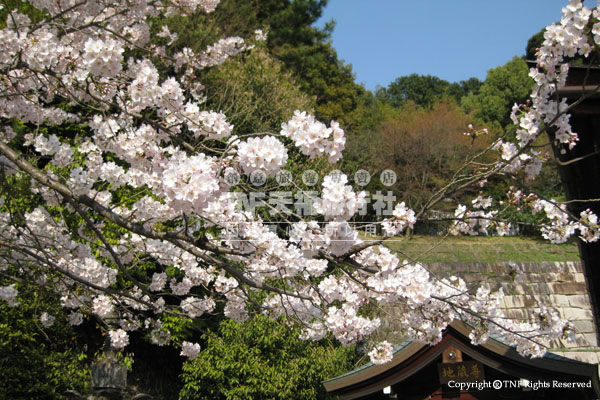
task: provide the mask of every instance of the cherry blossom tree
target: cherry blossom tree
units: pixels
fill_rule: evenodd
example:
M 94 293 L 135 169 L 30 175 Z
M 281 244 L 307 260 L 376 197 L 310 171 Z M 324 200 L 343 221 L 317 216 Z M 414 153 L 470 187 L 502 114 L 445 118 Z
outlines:
M 356 343 L 377 330 L 381 321 L 368 305 L 396 305 L 405 334 L 417 340 L 436 342 L 449 322 L 460 318 L 473 326 L 472 340 L 480 344 L 492 333 L 501 333 L 525 355 L 541 356 L 544 341 L 572 334 L 572 326 L 547 308 L 532 311 L 532 321 L 510 321 L 497 309 L 503 293 L 485 287 L 471 288 L 460 278 L 441 279 L 431 275 L 423 265 L 404 262 L 377 241 L 363 242 L 348 221 L 364 207 L 365 193 L 356 193 L 345 174 L 331 174 L 323 179 L 321 194 L 313 204 L 318 215 L 311 219 L 296 214 L 274 213 L 273 218 L 289 227 L 289 232 L 273 231 L 262 217 L 238 208 L 237 188 L 229 186 L 226 176 L 237 173 L 244 184 L 259 170 L 266 180 L 275 181 L 293 151 L 308 159 L 323 158 L 333 164 L 341 158 L 345 143 L 344 131 L 334 120 L 327 125 L 299 110 L 277 132 L 238 136 L 224 113 L 204 108 L 203 88 L 197 73 L 252 49 L 254 38 L 225 37 L 197 54 L 187 48 L 175 51 L 170 46 L 176 36 L 164 25 L 154 37 L 149 26 L 156 17 L 214 11 L 218 0 L 30 0 L 31 5 L 41 11 L 36 19 L 11 9 L 0 32 L 0 180 L 0 274 L 14 283 L 0 287 L 0 298 L 16 307 L 19 303 L 18 283 L 24 280 L 53 289 L 76 326 L 88 314 L 103 320 L 113 348 L 127 347 L 130 331 L 147 330 L 155 344 L 162 345 L 172 340 L 160 316 L 173 315 L 191 319 L 222 310 L 225 316 L 241 322 L 253 312 L 292 317 L 303 327 L 302 338 L 317 340 L 330 332 L 344 345 Z M 466 178 L 457 173 L 452 185 L 442 190 L 458 190 L 500 172 L 535 177 L 542 160 L 531 143 L 550 126 L 554 128 L 556 140 L 571 149 L 578 140 L 568 123 L 569 105 L 553 97 L 568 75 L 567 56 L 590 53 L 600 41 L 599 10 L 590 10 L 573 0 L 563 11 L 561 23 L 550 27 L 533 73 L 536 83 L 530 106 L 514 108 L 513 119 L 519 127 L 515 143 L 503 139 L 487 150 L 500 152 L 498 162 Z M 534 205 L 549 216 L 544 235 L 558 243 L 577 231 L 587 240 L 598 239 L 597 218 L 590 211 L 576 220 L 553 201 L 537 199 Z M 492 199 L 475 200 L 472 211 L 461 205 L 456 212 L 456 229 L 469 233 L 507 226 L 488 207 Z M 382 223 L 387 238 L 415 225 L 415 213 L 400 202 Z M 385 341 L 369 353 L 375 363 L 390 360 L 392 346 Z M 182 355 L 194 358 L 201 349 L 197 343 L 182 342 Z M 43 324 L 52 324 L 54 315 L 42 314 Z M 439 191 L 430 206 L 444 196 Z M 475 166 L 476 156 L 466 162 Z

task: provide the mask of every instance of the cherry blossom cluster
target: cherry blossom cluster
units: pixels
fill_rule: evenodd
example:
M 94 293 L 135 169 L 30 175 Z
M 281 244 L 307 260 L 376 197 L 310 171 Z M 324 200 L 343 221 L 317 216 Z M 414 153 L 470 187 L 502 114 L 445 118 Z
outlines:
M 488 130 L 487 128 L 477 129 L 471 124 L 469 124 L 468 127 L 468 131 L 463 133 L 464 136 L 469 136 L 475 138 L 479 136 L 486 135 L 490 132 Z
M 567 213 L 565 205 L 559 205 L 553 202 L 544 200 L 535 200 L 532 205 L 532 209 L 534 213 L 543 210 L 552 224 L 542 226 L 542 235 L 553 243 L 564 243 L 568 238 L 574 234 L 578 224 L 571 222 Z
M 290 241 L 299 245 L 300 248 L 304 255 L 311 258 L 317 255 L 319 250 L 326 247 L 326 241 L 327 239 L 325 235 L 317 221 L 303 221 L 294 223 L 290 232 Z
M 574 221 L 572 216 L 569 215 L 566 205 L 559 202 L 553 199 L 549 200 L 540 199 L 538 195 L 531 193 L 526 197 L 522 191 L 512 189 L 508 194 L 509 202 L 520 210 L 523 205 L 531 207 L 532 213 L 536 214 L 543 211 L 547 221 L 541 227 L 542 236 L 553 243 L 564 243 L 579 230 L 581 240 L 588 242 L 594 242 L 600 239 L 598 220 L 596 215 L 588 209 L 581 212 L 577 221 Z
M 475 211 L 468 210 L 466 206 L 461 204 L 457 208 L 454 213 L 455 220 L 450 232 L 454 234 L 462 233 L 469 235 L 478 235 L 482 234 L 487 235 L 491 227 L 495 227 L 497 234 L 503 236 L 507 234 L 510 228 L 510 224 L 495 220 L 498 213 L 497 209 L 486 211 L 483 209 L 490 207 L 492 203 L 487 203 L 487 198 L 484 203 L 478 199 L 473 200 L 474 208 L 483 208 Z
M 249 175 L 256 170 L 261 170 L 268 176 L 272 176 L 276 174 L 287 161 L 288 156 L 287 151 L 282 143 L 276 138 L 272 136 L 267 136 L 260 138 L 251 138 L 246 141 L 242 142 L 238 145 L 238 152 L 239 162 L 244 172 Z
M 383 341 L 374 348 L 368 354 L 371 360 L 375 364 L 384 364 L 391 361 L 393 357 L 393 351 L 394 349 L 392 345 L 386 341 Z
M 493 148 L 500 152 L 503 161 L 498 163 L 498 166 L 501 166 L 503 171 L 510 174 L 516 174 L 520 171 L 524 171 L 526 180 L 531 180 L 538 176 L 541 171 L 543 162 L 547 159 L 547 156 L 530 148 L 529 154 L 522 152 L 517 145 L 511 142 L 505 142 L 501 140 L 498 140 Z
M 55 319 L 57 319 L 53 316 L 44 311 L 41 315 L 40 318 L 40 322 L 44 327 L 48 328 L 54 325 Z
M 316 201 L 314 205 L 316 211 L 330 220 L 346 221 L 352 217 L 363 206 L 366 193 L 363 191 L 357 194 L 354 193 L 352 187 L 348 184 L 348 179 L 346 175 L 341 173 L 333 173 L 326 176 L 323 181 L 321 198 Z
M 580 238 L 586 242 L 597 242 L 600 238 L 600 226 L 598 223 L 598 217 L 588 209 L 580 213 L 580 223 L 578 227 L 580 231 Z
M 184 341 L 182 345 L 182 348 L 181 355 L 188 357 L 189 359 L 193 359 L 197 357 L 200 351 L 200 345 L 196 343 L 192 343 L 190 342 Z
M 233 128 L 233 126 L 226 121 L 226 116 L 221 112 L 218 113 L 213 111 L 200 111 L 198 105 L 194 103 L 188 103 L 186 106 L 184 115 L 188 120 L 187 125 L 189 130 L 194 133 L 195 136 L 201 135 L 206 136 L 210 139 L 220 139 L 230 136 Z
M 329 128 L 324 124 L 305 112 L 296 111 L 293 118 L 286 123 L 282 124 L 281 134 L 292 139 L 301 152 L 311 158 L 317 157 L 326 154 L 330 163 L 336 163 L 342 156 L 342 152 L 345 146 L 345 139 L 344 132 L 339 126 L 338 122 L 332 121 Z
M 360 244 L 360 240 L 358 238 L 358 232 L 353 229 L 346 221 L 332 221 L 327 224 L 325 228 L 325 242 L 330 253 L 336 256 L 340 256 L 350 251 L 355 244 Z
M 15 287 L 15 284 L 11 284 L 11 285 L 0 287 L 0 298 L 6 302 L 7 302 L 9 306 L 14 307 L 16 306 L 20 303 L 17 299 L 18 291 Z
M 173 8 L 177 8 L 176 10 L 170 9 L 169 12 L 173 13 L 184 14 L 182 15 L 194 13 L 198 9 L 208 13 L 214 11 L 219 3 L 220 0 L 172 0 Z
M 255 36 L 255 40 L 260 41 L 266 41 L 268 36 L 268 34 L 262 30 L 260 29 L 258 29 L 254 31 Z
M 126 331 L 122 329 L 117 329 L 115 330 L 111 330 L 109 331 L 109 335 L 112 347 L 116 349 L 122 349 L 128 345 L 129 343 L 129 339 L 128 335 Z
M 394 236 L 408 228 L 412 229 L 416 221 L 415 215 L 414 211 L 406 207 L 405 203 L 402 202 L 396 205 L 392 213 L 393 217 L 389 219 L 385 219 L 382 223 L 382 227 L 387 236 Z

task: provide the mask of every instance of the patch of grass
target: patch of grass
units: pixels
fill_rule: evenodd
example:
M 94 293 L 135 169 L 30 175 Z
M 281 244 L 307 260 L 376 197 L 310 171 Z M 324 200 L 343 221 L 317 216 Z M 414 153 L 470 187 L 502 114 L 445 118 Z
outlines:
M 401 238 L 394 238 L 386 241 L 385 245 L 391 249 L 400 253 L 400 258 L 406 258 L 411 261 L 430 262 L 499 262 L 503 261 L 526 262 L 565 261 L 579 261 L 579 254 L 576 244 L 571 243 L 556 245 L 538 239 L 523 237 L 444 237 L 415 235 L 411 239 Z
M 506 243 L 504 244 L 498 244 L 497 247 L 498 249 L 506 251 L 514 251 L 515 249 L 515 248 L 512 244 Z

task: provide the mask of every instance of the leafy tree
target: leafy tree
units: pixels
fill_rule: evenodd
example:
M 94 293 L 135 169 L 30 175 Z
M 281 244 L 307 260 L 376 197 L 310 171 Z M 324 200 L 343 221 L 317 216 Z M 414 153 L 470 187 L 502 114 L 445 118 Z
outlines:
M 470 94 L 477 95 L 483 83 L 482 81 L 475 77 L 472 77 L 467 80 L 460 81 L 459 83 L 454 82 L 450 84 L 445 93 L 456 100 L 457 104 L 460 104 L 463 97 L 467 96 Z
M 15 284 L 20 293 L 18 306 L 13 307 L 0 300 L 0 398 L 13 400 L 46 399 L 63 399 L 62 393 L 69 389 L 84 392 L 89 383 L 90 371 L 89 358 L 98 347 L 94 347 L 93 336 L 82 335 L 82 330 L 72 327 L 61 310 L 61 306 L 54 295 L 44 290 L 43 286 L 39 287 L 22 284 Z M 41 318 L 44 313 L 50 319 L 54 319 L 52 326 L 43 326 Z M 0 287 L 10 281 L 0 278 Z
M 220 37 L 231 35 L 241 35 L 245 37 L 253 37 L 255 29 L 262 29 L 268 33 L 267 46 L 271 55 L 283 62 L 286 71 L 292 74 L 304 92 L 315 99 L 315 113 L 318 118 L 328 121 L 333 119 L 339 122 L 347 129 L 356 129 L 359 123 L 355 115 L 359 97 L 365 90 L 355 82 L 350 65 L 346 65 L 339 59 L 335 50 L 328 41 L 334 24 L 329 22 L 322 30 L 313 26 L 322 13 L 327 0 L 270 0 L 249 2 L 245 0 L 223 0 L 215 11 L 207 19 L 196 15 L 189 18 L 175 18 L 168 20 L 171 28 L 179 33 L 179 38 L 175 44 L 178 48 L 189 47 L 194 50 L 203 48 Z
M 335 50 L 328 41 L 335 23 L 326 24 L 325 29 L 319 29 L 313 26 L 321 15 L 328 0 L 273 0 L 258 3 L 257 19 L 268 27 L 269 34 L 268 45 L 275 56 L 284 62 L 287 68 L 298 77 L 301 88 L 307 93 L 316 97 L 316 116 L 326 121 L 333 119 L 340 122 L 346 129 L 356 128 L 357 121 L 353 114 L 358 104 L 358 97 L 364 90 L 361 86 L 355 83 L 351 68 L 339 59 Z
M 530 38 L 529 38 L 527 43 L 526 50 L 525 59 L 528 61 L 535 60 L 537 56 L 536 55 L 537 50 L 540 48 L 544 40 L 544 34 L 546 29 L 544 28 L 541 30 Z
M 515 57 L 504 65 L 489 70 L 485 81 L 480 88 L 479 93 L 469 95 L 463 99 L 462 104 L 467 111 L 474 110 L 476 117 L 486 122 L 492 123 L 496 122 L 502 127 L 508 126 L 511 122 L 510 117 L 511 109 L 515 103 L 520 104 L 526 100 L 531 90 L 534 81 L 529 77 L 529 68 L 523 59 Z
M 394 82 L 390 83 L 387 88 L 380 91 L 379 95 L 391 102 L 394 107 L 398 107 L 410 100 L 421 107 L 430 108 L 444 95 L 450 84 L 446 81 L 435 76 L 412 74 L 410 75 L 397 78 Z
M 380 140 L 387 145 L 379 149 L 375 162 L 379 164 L 379 169 L 389 168 L 397 171 L 398 179 L 393 188 L 404 201 L 416 210 L 420 210 L 438 190 L 451 182 L 455 173 L 463 164 L 468 156 L 484 149 L 490 142 L 486 135 L 475 140 L 464 135 L 471 120 L 454 102 L 443 101 L 434 105 L 431 110 L 425 110 L 408 103 L 395 117 L 383 122 L 379 128 Z M 455 200 L 460 199 L 452 195 Z
M 305 93 L 301 91 L 290 73 L 284 72 L 282 63 L 269 54 L 260 43 L 258 48 L 253 49 L 247 56 L 234 59 L 210 71 L 203 79 L 207 96 L 207 105 L 213 109 L 219 110 L 225 113 L 233 124 L 239 134 L 247 134 L 261 132 L 278 132 L 281 128 L 281 123 L 287 120 L 298 109 L 309 110 L 314 108 L 314 103 Z
M 453 98 L 459 103 L 464 96 L 471 94 L 477 94 L 481 83 L 476 77 L 459 83 L 451 83 L 436 76 L 428 75 L 410 74 L 412 75 L 399 77 L 386 88 L 380 88 L 377 92 L 379 98 L 387 100 L 395 107 L 399 107 L 410 101 L 422 107 L 430 109 L 438 102 L 447 96 Z
M 391 103 L 380 97 L 380 96 L 369 91 L 366 91 L 359 99 L 359 106 L 357 110 L 358 119 L 360 120 L 361 128 L 361 132 L 367 132 L 376 130 L 380 126 L 383 121 L 393 117 L 398 112 L 397 108 L 393 107 Z M 346 153 L 344 158 L 346 160 Z
M 342 162 L 345 171 L 356 171 L 360 169 L 369 169 L 375 165 L 375 161 L 378 157 L 378 152 L 380 145 L 378 132 L 377 132 L 383 121 L 389 120 L 397 114 L 398 110 L 392 106 L 389 102 L 383 100 L 369 91 L 366 91 L 359 99 L 359 106 L 357 109 L 357 117 L 360 122 L 360 130 L 347 135 L 347 141 Z M 374 186 L 369 186 L 364 189 L 372 190 Z
M 217 336 L 210 333 L 205 335 L 206 345 L 197 358 L 184 364 L 182 377 L 184 386 L 180 394 L 180 400 L 203 399 L 256 399 L 260 398 L 295 399 L 306 399 L 327 398 L 321 382 L 326 379 L 344 373 L 352 368 L 355 354 L 353 349 L 336 346 L 330 339 L 324 339 L 318 343 L 299 339 L 300 330 L 282 321 L 274 321 L 264 316 L 258 315 L 242 324 L 228 320 L 221 323 Z

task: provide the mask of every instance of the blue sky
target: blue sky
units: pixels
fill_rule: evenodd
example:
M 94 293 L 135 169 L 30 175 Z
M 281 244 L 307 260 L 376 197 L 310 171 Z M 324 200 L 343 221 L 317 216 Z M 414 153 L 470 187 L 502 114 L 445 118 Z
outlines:
M 474 77 L 484 80 L 488 69 L 504 64 L 514 56 L 524 56 L 528 39 L 544 27 L 560 19 L 562 6 L 569 4 L 567 0 L 424 0 L 417 1 L 398 0 L 329 0 L 323 16 L 315 25 L 320 26 L 333 18 L 337 21 L 332 40 L 340 58 L 352 65 L 358 83 L 363 83 L 367 89 L 374 90 L 377 85 L 386 86 L 398 77 L 411 74 L 434 75 L 451 82 L 456 82 Z M 595 2 L 585 1 L 593 6 Z

